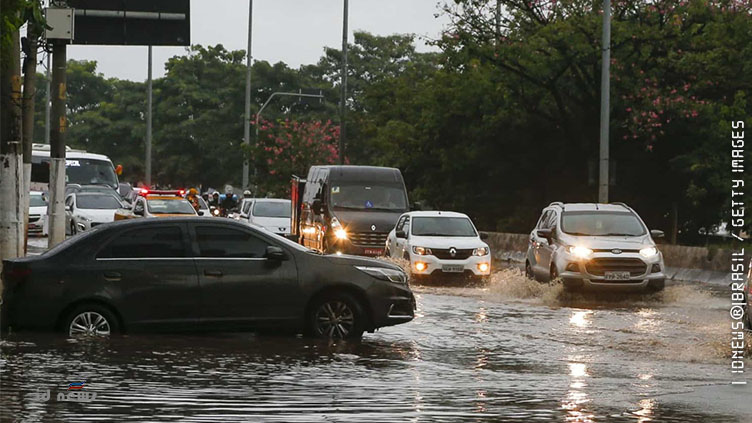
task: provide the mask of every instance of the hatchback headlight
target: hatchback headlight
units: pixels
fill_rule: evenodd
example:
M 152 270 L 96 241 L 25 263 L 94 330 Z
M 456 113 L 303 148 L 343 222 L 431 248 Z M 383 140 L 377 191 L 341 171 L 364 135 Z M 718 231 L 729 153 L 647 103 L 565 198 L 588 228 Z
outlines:
M 489 254 L 489 248 L 487 247 L 481 247 L 479 248 L 475 248 L 473 251 L 472 255 L 475 256 L 484 256 Z
M 640 255 L 646 258 L 650 258 L 658 254 L 658 249 L 652 246 L 650 247 L 646 247 L 641 249 L 639 252 Z
M 407 275 L 403 271 L 389 268 L 380 267 L 358 266 L 354 266 L 359 270 L 377 279 L 388 281 L 395 283 L 402 284 L 407 284 Z
M 432 252 L 430 248 L 423 247 L 419 246 L 413 246 L 412 249 L 413 253 L 417 255 L 432 255 Z
M 593 254 L 593 250 L 589 248 L 581 246 L 570 246 L 566 248 L 568 252 L 578 258 L 585 259 L 589 258 Z

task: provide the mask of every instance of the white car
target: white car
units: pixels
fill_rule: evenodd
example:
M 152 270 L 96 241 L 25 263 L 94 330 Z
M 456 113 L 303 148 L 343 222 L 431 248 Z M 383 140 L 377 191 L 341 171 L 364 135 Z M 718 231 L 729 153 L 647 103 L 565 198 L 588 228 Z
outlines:
M 66 232 L 72 235 L 89 229 L 100 224 L 112 222 L 116 211 L 124 206 L 113 190 L 113 193 L 95 192 L 82 192 L 72 193 L 67 196 L 65 200 L 66 218 Z
M 250 200 L 250 205 L 246 205 L 247 215 L 248 222 L 253 225 L 263 227 L 270 231 L 279 235 L 285 236 L 290 234 L 291 220 L 291 201 L 287 199 L 259 198 Z
M 37 234 L 46 235 L 47 208 L 48 206 L 47 199 L 44 193 L 39 191 L 31 191 L 29 201 L 29 221 L 28 230 L 29 234 Z
M 461 213 L 438 211 L 417 211 L 406 213 L 400 216 L 395 227 L 388 235 L 385 248 L 385 254 L 390 257 L 403 258 L 409 261 L 412 276 L 422 276 L 444 274 L 462 274 L 479 278 L 489 275 L 491 271 L 491 260 L 490 247 L 481 240 L 486 238 L 486 234 L 479 233 L 467 215 Z

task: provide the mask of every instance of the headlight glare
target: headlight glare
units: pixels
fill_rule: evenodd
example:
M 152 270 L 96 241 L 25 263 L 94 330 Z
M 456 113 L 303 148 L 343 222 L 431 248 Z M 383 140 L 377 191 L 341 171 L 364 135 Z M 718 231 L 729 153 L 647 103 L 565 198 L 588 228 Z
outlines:
M 650 258 L 658 254 L 658 250 L 654 247 L 652 246 L 650 247 L 646 247 L 641 249 L 639 253 L 640 253 L 640 255 L 646 258 Z
M 413 246 L 412 249 L 413 253 L 417 255 L 431 255 L 432 253 L 431 249 L 429 248 L 418 246 Z
M 593 250 L 589 248 L 581 246 L 569 246 L 567 250 L 568 252 L 578 258 L 585 259 L 589 258 L 593 253 Z
M 334 232 L 336 238 L 342 240 L 347 239 L 348 237 L 346 230 L 345 230 L 341 228 L 337 228 Z
M 407 284 L 407 275 L 403 271 L 394 269 L 381 267 L 359 266 L 354 266 L 359 270 L 377 279 L 388 281 L 395 283 L 402 284 Z

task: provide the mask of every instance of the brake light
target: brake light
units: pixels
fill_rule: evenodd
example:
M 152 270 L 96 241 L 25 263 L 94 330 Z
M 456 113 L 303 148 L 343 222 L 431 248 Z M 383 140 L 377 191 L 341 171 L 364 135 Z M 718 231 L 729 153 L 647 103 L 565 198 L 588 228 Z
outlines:
M 185 196 L 185 191 L 186 190 L 182 189 L 180 190 L 179 191 L 179 195 L 181 196 Z

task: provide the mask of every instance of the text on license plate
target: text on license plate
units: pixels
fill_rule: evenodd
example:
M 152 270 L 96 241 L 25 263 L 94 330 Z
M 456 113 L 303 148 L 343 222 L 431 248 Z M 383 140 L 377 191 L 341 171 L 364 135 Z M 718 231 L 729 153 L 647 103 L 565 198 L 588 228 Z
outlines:
M 383 254 L 383 249 L 375 248 L 367 248 L 365 249 L 364 250 L 364 255 L 375 256 Z
M 628 280 L 630 277 L 630 272 L 626 271 L 623 271 L 619 272 L 605 272 L 605 279 L 608 280 Z
M 442 265 L 442 272 L 460 273 L 464 271 L 464 267 L 460 265 Z

